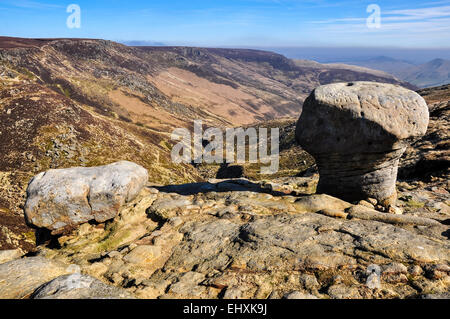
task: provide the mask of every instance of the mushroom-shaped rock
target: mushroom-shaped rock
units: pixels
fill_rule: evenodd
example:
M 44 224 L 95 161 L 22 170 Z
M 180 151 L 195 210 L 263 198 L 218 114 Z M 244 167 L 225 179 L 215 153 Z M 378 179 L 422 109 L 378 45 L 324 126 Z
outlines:
M 399 160 L 408 145 L 417 138 L 425 134 L 428 125 L 429 115 L 427 104 L 421 96 L 410 90 L 395 85 L 371 82 L 355 82 L 353 83 L 338 83 L 321 86 L 315 89 L 305 101 L 302 112 L 296 127 L 296 139 L 302 147 L 315 158 L 320 176 L 317 188 L 317 193 L 326 193 L 348 201 L 360 200 L 372 197 L 387 205 L 392 204 L 396 198 L 396 190 L 395 185 Z
M 140 165 L 126 161 L 120 161 L 109 165 L 94 167 L 77 167 L 62 169 L 52 169 L 37 175 L 30 181 L 27 190 L 27 199 L 25 205 L 25 218 L 28 224 L 35 227 L 48 229 L 55 235 L 74 228 L 78 225 L 93 220 L 97 222 L 103 222 L 116 216 L 121 206 L 135 198 L 148 181 L 148 171 Z

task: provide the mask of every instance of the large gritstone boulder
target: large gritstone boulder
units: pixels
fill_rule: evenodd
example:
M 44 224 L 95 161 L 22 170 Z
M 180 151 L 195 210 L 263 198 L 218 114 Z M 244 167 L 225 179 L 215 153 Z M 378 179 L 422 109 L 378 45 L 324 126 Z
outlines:
M 134 163 L 126 161 L 122 161 L 97 167 L 78 167 L 63 169 L 52 169 L 37 175 L 30 181 L 27 190 L 27 198 L 25 206 L 25 216 L 27 223 L 33 226 L 50 230 L 54 235 L 62 233 L 75 227 L 80 224 L 91 221 L 102 222 L 114 218 L 123 204 L 135 198 L 148 181 L 148 173 L 146 169 Z
M 375 198 L 386 205 L 392 204 L 396 198 L 396 190 L 395 185 L 399 160 L 409 143 L 425 134 L 428 124 L 429 114 L 427 105 L 423 98 L 413 91 L 395 85 L 370 82 L 356 82 L 352 83 L 337 83 L 317 87 L 304 102 L 303 110 L 296 127 L 296 138 L 300 145 L 315 158 L 319 170 L 320 178 L 317 188 L 317 193 L 326 193 L 348 201 L 360 200 L 370 197 Z

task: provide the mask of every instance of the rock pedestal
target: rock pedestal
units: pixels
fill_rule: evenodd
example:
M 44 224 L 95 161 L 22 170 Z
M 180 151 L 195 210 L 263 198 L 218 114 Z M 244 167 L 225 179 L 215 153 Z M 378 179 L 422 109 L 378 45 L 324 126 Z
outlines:
M 369 197 L 375 198 L 386 205 L 393 203 L 396 198 L 395 185 L 399 160 L 408 145 L 426 132 L 429 118 L 428 108 L 423 98 L 415 92 L 395 85 L 371 82 L 356 82 L 352 83 L 337 83 L 317 87 L 304 102 L 303 110 L 296 127 L 296 138 L 300 145 L 314 157 L 318 166 L 320 177 L 317 189 L 317 193 L 326 193 L 350 201 L 365 199 Z

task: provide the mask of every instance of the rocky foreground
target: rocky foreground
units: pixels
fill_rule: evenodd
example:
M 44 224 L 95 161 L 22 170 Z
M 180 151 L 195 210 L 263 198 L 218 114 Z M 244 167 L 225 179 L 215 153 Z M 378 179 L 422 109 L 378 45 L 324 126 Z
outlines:
M 404 215 L 382 213 L 375 210 L 376 203 L 365 201 L 352 204 L 327 195 L 311 194 L 318 180 L 316 175 L 312 177 L 287 178 L 269 183 L 255 183 L 244 179 L 214 180 L 204 183 L 164 186 L 146 185 L 137 197 L 123 207 L 116 218 L 106 223 L 85 223 L 72 233 L 50 240 L 33 255 L 19 259 L 10 251 L 0 252 L 0 297 L 5 298 L 281 298 L 372 298 L 448 297 L 450 278 L 449 210 L 447 205 L 450 195 L 438 184 L 432 192 L 419 183 L 399 183 L 399 199 L 397 203 Z
M 450 213 L 448 131 L 449 102 L 442 102 L 441 93 L 448 92 L 448 87 L 425 93 L 430 111 L 430 124 L 424 136 L 416 140 L 408 138 L 408 146 L 403 143 L 395 161 L 382 161 L 396 171 L 400 155 L 405 151 L 399 165 L 400 180 L 392 184 L 395 196 L 389 196 L 389 202 L 369 192 L 362 198 L 344 200 L 325 194 L 315 194 L 321 179 L 313 167 L 302 173 L 303 177 L 278 177 L 268 181 L 255 181 L 245 178 L 210 179 L 206 182 L 171 185 L 148 184 L 152 172 L 139 165 L 125 161 L 92 168 L 81 167 L 46 171 L 35 176 L 28 185 L 24 210 L 27 223 L 36 229 L 36 249 L 26 255 L 20 248 L 0 251 L 0 298 L 315 298 L 450 298 Z M 382 146 L 398 143 L 399 134 L 392 144 L 384 137 Z M 323 173 L 323 162 L 317 161 L 319 172 Z M 373 127 L 368 122 L 367 133 Z

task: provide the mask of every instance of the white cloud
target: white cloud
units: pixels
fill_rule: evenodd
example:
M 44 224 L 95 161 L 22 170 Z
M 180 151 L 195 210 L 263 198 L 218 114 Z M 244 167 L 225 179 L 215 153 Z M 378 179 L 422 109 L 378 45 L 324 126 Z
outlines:
M 321 32 L 332 33 L 343 35 L 360 34 L 361 36 L 368 35 L 389 38 L 398 38 L 400 42 L 407 40 L 411 41 L 415 37 L 420 35 L 429 34 L 430 39 L 436 39 L 440 37 L 443 41 L 450 38 L 450 6 L 443 5 L 423 8 L 403 9 L 381 11 L 381 29 L 367 29 L 366 22 L 367 17 L 352 17 L 313 21 L 312 23 L 321 25 L 317 30 Z
M 393 10 L 382 12 L 382 14 L 393 15 L 395 17 L 388 17 L 393 20 L 401 18 L 414 20 L 421 19 L 429 19 L 434 18 L 445 17 L 450 16 L 450 6 L 440 6 L 436 7 L 422 8 L 411 9 Z
M 440 6 L 438 7 L 423 8 L 411 9 L 393 10 L 385 11 L 381 11 L 382 20 L 387 21 L 394 22 L 399 21 L 407 21 L 431 19 L 446 17 L 450 17 L 450 6 Z M 310 23 L 324 24 L 335 23 L 358 22 L 365 22 L 368 17 L 349 17 L 345 18 L 340 18 L 323 20 L 313 21 Z
M 65 7 L 61 5 L 51 4 L 35 1 L 25 0 L 12 0 L 14 1 L 7 0 L 9 1 L 4 1 L 5 4 L 13 6 L 22 8 L 39 9 L 59 8 L 63 8 Z

